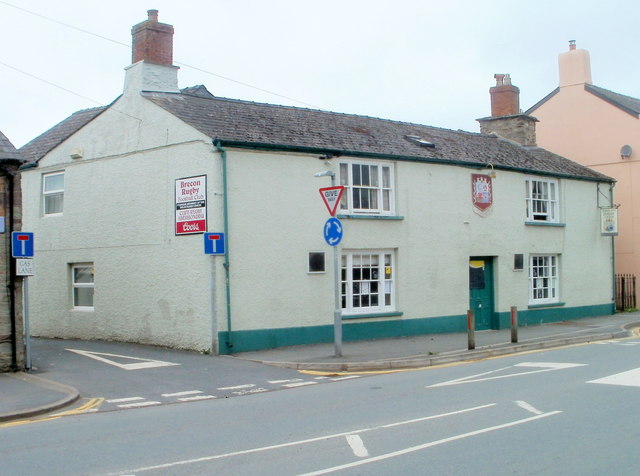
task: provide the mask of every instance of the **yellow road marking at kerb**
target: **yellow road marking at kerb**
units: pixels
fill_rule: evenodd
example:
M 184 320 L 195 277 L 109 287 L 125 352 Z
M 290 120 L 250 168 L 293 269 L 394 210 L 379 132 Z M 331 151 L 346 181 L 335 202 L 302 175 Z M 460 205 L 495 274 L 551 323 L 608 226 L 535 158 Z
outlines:
M 77 415 L 97 410 L 105 400 L 104 398 L 92 398 L 87 400 L 84 404 L 76 408 L 62 412 L 61 412 L 38 418 L 26 419 L 22 419 L 4 423 L 0 423 L 0 428 L 10 427 L 53 420 L 66 416 Z

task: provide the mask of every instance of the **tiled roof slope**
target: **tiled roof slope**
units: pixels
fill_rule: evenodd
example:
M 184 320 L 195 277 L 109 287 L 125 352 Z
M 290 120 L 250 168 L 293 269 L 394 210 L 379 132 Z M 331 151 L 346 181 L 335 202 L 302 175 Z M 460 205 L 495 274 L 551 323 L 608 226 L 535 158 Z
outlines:
M 36 162 L 49 152 L 108 108 L 108 106 L 94 108 L 81 110 L 74 113 L 70 116 L 50 129 L 20 148 L 20 152 L 27 162 Z
M 616 93 L 612 91 L 590 84 L 585 84 L 585 90 L 590 92 L 617 107 L 638 118 L 640 114 L 640 99 L 635 98 Z
M 0 131 L 0 161 L 9 160 L 22 162 L 23 160 L 22 156 L 5 135 Z
M 609 177 L 552 153 L 539 148 L 525 148 L 518 144 L 491 136 L 369 117 L 219 98 L 204 94 L 201 88 L 196 95 L 191 88 L 181 94 L 163 93 L 144 93 L 145 97 L 209 137 L 228 143 L 284 148 L 313 149 L 340 152 L 346 154 L 425 160 L 436 162 L 486 165 L 491 164 L 496 168 L 509 169 L 591 180 L 613 181 Z M 433 148 L 421 146 L 405 136 L 416 136 L 434 144 Z

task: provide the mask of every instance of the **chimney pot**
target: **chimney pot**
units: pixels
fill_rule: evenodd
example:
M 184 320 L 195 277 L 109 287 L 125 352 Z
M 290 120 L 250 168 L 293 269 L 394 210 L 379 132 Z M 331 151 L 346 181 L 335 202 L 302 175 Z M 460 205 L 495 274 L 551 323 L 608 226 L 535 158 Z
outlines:
M 576 40 L 569 40 L 569 50 L 571 51 L 576 49 Z
M 148 20 L 154 22 L 158 22 L 158 10 L 152 9 L 147 11 L 148 15 Z
M 496 80 L 496 86 L 490 88 L 491 106 L 491 116 L 496 117 L 510 115 L 519 114 L 520 110 L 519 103 L 519 88 L 511 84 L 511 79 L 509 74 L 495 74 L 494 77 Z

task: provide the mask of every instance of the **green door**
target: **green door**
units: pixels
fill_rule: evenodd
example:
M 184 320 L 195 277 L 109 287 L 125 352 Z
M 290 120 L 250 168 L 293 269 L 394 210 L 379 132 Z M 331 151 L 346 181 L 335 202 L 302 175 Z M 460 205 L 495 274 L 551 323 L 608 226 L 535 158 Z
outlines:
M 471 257 L 469 261 L 469 277 L 470 299 L 470 305 L 469 309 L 474 311 L 476 328 L 478 330 L 488 329 L 492 328 L 494 312 L 493 285 L 493 273 L 492 258 L 488 257 Z

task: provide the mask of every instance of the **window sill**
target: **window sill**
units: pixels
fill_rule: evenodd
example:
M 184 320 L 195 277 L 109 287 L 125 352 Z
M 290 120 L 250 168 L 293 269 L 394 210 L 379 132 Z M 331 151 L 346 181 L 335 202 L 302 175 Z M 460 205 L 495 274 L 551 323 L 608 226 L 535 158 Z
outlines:
M 344 214 L 338 214 L 336 218 L 343 219 L 359 219 L 382 220 L 404 220 L 404 216 L 390 215 L 366 215 Z
M 558 307 L 565 306 L 565 302 L 555 302 L 551 303 L 535 304 L 530 304 L 528 305 L 528 309 L 546 308 L 553 307 Z
M 86 312 L 92 312 L 96 309 L 93 307 L 73 307 L 72 306 L 71 311 Z
M 527 226 L 539 226 L 560 227 L 566 227 L 566 224 L 564 223 L 547 222 L 543 221 L 526 221 L 525 224 Z
M 403 316 L 403 312 L 381 312 L 379 313 L 357 314 L 342 315 L 342 320 L 354 319 L 369 318 L 375 318 L 396 317 Z

